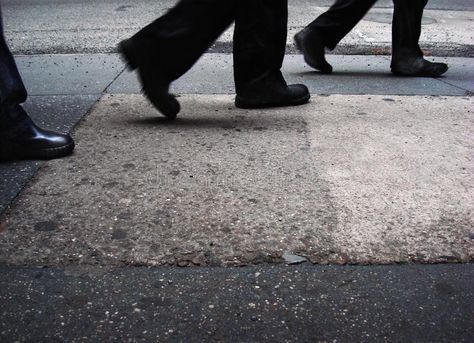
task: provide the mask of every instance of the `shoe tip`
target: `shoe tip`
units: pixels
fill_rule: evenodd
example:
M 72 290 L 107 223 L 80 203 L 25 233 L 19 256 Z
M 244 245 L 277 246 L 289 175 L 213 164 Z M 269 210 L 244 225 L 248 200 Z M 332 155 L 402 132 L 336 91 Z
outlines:
M 326 74 L 331 74 L 333 72 L 333 68 L 330 64 L 326 64 L 328 65 L 323 66 L 320 70 L 321 73 Z
M 68 146 L 69 145 L 75 146 L 75 142 L 71 136 L 69 135 L 65 135 L 65 140 Z

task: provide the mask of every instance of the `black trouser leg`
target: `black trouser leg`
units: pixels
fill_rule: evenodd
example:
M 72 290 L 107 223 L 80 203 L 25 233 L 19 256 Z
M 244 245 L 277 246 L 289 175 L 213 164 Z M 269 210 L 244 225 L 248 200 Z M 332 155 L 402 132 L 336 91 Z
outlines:
M 14 107 L 26 101 L 27 93 L 22 81 L 14 60 L 5 40 L 3 30 L 1 7 L 0 8 L 0 131 L 4 131 L 22 122 L 27 118 L 23 111 L 12 110 Z
M 177 79 L 190 69 L 197 60 L 234 20 L 236 21 L 234 48 L 234 59 L 236 88 L 240 88 L 249 81 L 262 76 L 271 71 L 280 70 L 285 52 L 287 27 L 287 0 L 182 0 L 167 13 L 143 29 L 134 36 L 134 43 L 143 47 L 142 51 L 152 54 L 157 64 L 166 75 L 170 82 Z
M 337 0 L 328 11 L 324 13 L 307 26 L 310 28 L 318 32 L 326 47 L 332 50 L 353 28 L 364 16 L 377 0 Z M 413 0 L 402 0 L 401 1 L 410 2 Z
M 239 0 L 239 5 L 237 9 L 233 43 L 234 67 L 234 76 L 237 94 L 240 94 L 247 84 L 252 81 L 270 74 L 274 74 L 276 80 L 285 83 L 280 71 L 285 54 L 287 31 L 288 9 L 287 0 Z
M 182 0 L 167 13 L 137 33 L 134 37 L 136 43 L 145 45 L 144 51 L 151 53 L 162 70 L 171 81 L 175 80 L 188 71 L 204 52 L 235 19 L 235 13 L 238 0 Z
M 392 61 L 405 61 L 411 58 L 422 57 L 423 54 L 419 46 L 419 40 L 421 33 L 421 28 L 423 12 L 428 0 L 393 0 L 394 4 L 394 14 L 392 26 L 392 43 L 393 47 L 392 56 Z

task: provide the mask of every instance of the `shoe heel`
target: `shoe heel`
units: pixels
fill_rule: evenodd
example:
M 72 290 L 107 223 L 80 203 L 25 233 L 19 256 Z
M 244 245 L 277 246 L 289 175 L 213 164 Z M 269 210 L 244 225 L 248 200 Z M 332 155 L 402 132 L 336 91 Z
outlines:
M 118 46 L 118 50 L 122 58 L 126 64 L 128 69 L 131 71 L 135 70 L 138 66 L 133 57 L 133 53 L 131 52 L 133 49 L 132 44 L 129 40 L 125 40 L 121 42 L 120 42 Z
M 299 37 L 300 33 L 299 33 L 295 34 L 295 35 L 293 39 L 296 47 L 298 51 L 303 52 L 303 49 L 300 36 Z

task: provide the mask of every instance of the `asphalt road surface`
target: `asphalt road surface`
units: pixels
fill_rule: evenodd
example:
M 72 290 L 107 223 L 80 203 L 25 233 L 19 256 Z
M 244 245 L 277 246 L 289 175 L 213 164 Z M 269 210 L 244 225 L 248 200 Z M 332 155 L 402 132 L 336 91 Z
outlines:
M 116 50 L 116 45 L 120 40 L 129 36 L 162 14 L 176 2 L 175 0 L 113 1 L 90 1 L 56 0 L 41 1 L 25 0 L 2 1 L 6 35 L 14 54 L 62 53 L 83 53 L 112 52 Z M 320 14 L 333 1 L 289 0 L 289 48 L 292 44 L 292 35 Z M 427 10 L 443 10 L 438 12 L 448 18 L 441 17 L 441 21 L 450 21 L 449 11 L 474 11 L 474 2 L 466 0 L 460 1 L 437 0 L 428 2 Z M 349 39 L 350 49 L 340 50 L 339 53 L 366 54 L 373 54 L 373 50 L 366 51 L 356 48 L 361 45 L 360 36 L 354 35 L 353 39 Z M 385 13 L 394 5 L 389 1 L 379 1 L 371 12 L 377 16 L 380 11 L 383 21 L 391 17 Z M 215 52 L 229 52 L 231 48 L 230 41 L 232 36 L 230 30 L 223 39 L 227 44 L 215 47 Z M 370 46 L 374 38 L 369 36 L 370 40 L 363 43 Z M 453 56 L 441 50 L 441 56 Z M 465 30 L 465 26 L 458 26 L 458 30 Z M 384 32 L 384 36 L 390 37 L 390 32 Z M 442 28 L 448 31 L 452 31 L 452 27 Z M 469 18 L 465 18 L 465 22 L 469 23 Z M 381 30 L 377 27 L 375 33 Z

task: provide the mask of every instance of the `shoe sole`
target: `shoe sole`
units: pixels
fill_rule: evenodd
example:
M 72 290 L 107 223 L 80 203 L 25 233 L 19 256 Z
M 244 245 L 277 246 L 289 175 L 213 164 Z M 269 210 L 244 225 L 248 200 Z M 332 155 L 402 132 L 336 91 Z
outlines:
M 423 73 L 405 73 L 397 71 L 391 70 L 392 74 L 397 75 L 395 76 L 412 77 L 420 77 L 435 78 L 440 77 L 447 72 L 448 69 L 447 68 L 442 71 L 438 73 L 429 73 L 431 74 Z
M 48 160 L 61 158 L 72 154 L 74 150 L 75 146 L 74 142 L 71 143 L 63 146 L 52 148 L 39 149 L 35 151 L 24 151 L 20 148 L 16 149 L 10 149 L 7 151 L 3 149 L 0 152 L 0 161 L 26 160 Z
M 291 101 L 271 102 L 273 101 L 263 102 L 257 99 L 256 100 L 243 98 L 237 95 L 235 101 L 235 107 L 243 109 L 261 109 L 265 108 L 284 107 L 295 106 L 302 105 L 306 103 L 310 100 L 310 94 L 306 94 L 305 96 Z
M 419 72 L 421 73 L 405 72 L 394 69 L 391 69 L 391 71 L 394 75 L 398 76 L 411 77 L 431 77 L 435 78 L 441 76 L 447 72 L 450 66 L 446 66 L 437 73 L 427 73 Z
M 169 119 L 172 120 L 176 119 L 177 115 L 180 110 L 180 106 L 178 101 L 173 96 L 166 92 L 158 95 L 154 94 L 152 95 L 144 85 L 145 83 L 142 76 L 140 72 L 139 73 L 140 81 L 143 86 L 142 91 L 143 93 L 156 109 Z M 132 44 L 128 39 L 119 43 L 118 48 L 120 54 L 125 63 L 130 71 L 139 70 L 138 64 L 131 50 L 133 50 Z

